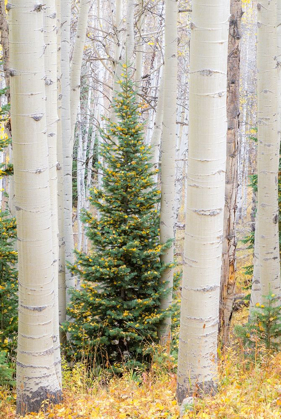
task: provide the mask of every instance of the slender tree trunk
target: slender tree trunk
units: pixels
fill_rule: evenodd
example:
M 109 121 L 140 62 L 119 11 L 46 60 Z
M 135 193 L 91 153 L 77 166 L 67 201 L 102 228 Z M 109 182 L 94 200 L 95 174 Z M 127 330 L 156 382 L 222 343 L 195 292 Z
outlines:
M 134 1 L 136 0 L 128 0 L 127 7 L 126 29 L 126 45 L 125 58 L 125 62 L 128 66 L 132 65 L 133 61 L 134 47 L 134 5 L 135 7 Z
M 51 201 L 52 240 L 53 246 L 54 291 L 54 334 L 53 338 L 54 342 L 55 364 L 59 383 L 62 381 L 61 372 L 60 344 L 59 331 L 58 285 L 58 272 L 59 244 L 58 239 L 59 235 L 58 226 L 58 200 L 57 155 L 57 126 L 58 122 L 57 95 L 57 37 L 56 33 L 57 29 L 56 3 L 55 0 L 45 0 L 44 30 L 45 38 L 45 74 L 46 96 L 46 112 L 47 134 L 49 154 L 50 193 Z
M 28 0 L 14 0 L 11 15 L 10 51 L 11 55 L 11 91 L 12 103 L 11 114 L 13 129 L 13 149 L 18 243 L 19 267 L 19 322 L 17 364 L 17 412 L 21 414 L 39 410 L 43 401 L 50 399 L 57 403 L 61 398 L 61 390 L 56 371 L 53 336 L 54 332 L 54 285 L 52 222 L 47 132 L 44 72 L 44 57 L 43 6 Z
M 58 46 L 57 53 L 57 63 L 58 97 L 57 104 L 58 114 L 57 137 L 57 167 L 58 189 L 58 214 L 59 236 L 59 250 L 58 283 L 59 309 L 59 320 L 60 324 L 66 320 L 66 296 L 65 273 L 65 253 L 64 230 L 64 189 L 63 182 L 64 184 L 63 167 L 63 155 L 62 132 L 61 109 L 61 57 L 61 0 L 56 0 L 57 18 L 57 42 Z M 62 333 L 60 338 L 63 338 Z
M 163 125 L 163 121 L 164 99 L 164 70 L 163 72 L 160 81 L 158 98 L 155 117 L 154 123 L 154 127 L 151 139 L 152 157 L 151 161 L 156 169 L 160 168 L 159 167 L 160 148 L 161 142 L 161 137 Z M 156 174 L 156 180 L 159 178 Z
M 66 305 L 69 303 L 70 299 L 69 289 L 75 287 L 75 279 L 71 272 L 67 266 L 67 263 L 74 264 L 74 257 L 73 253 L 74 247 L 72 217 L 72 183 L 73 139 L 71 129 L 70 82 L 70 30 L 71 8 L 71 2 L 68 0 L 61 0 L 61 20 L 62 24 L 61 29 L 61 91 L 62 95 L 61 108 L 62 152 L 63 150 L 63 182 L 64 204 L 64 229 L 65 257 L 65 277 L 66 299 Z M 61 309 L 66 313 L 65 312 L 65 308 Z
M 241 34 L 240 30 L 241 26 L 242 9 L 241 0 L 231 0 L 231 4 L 230 8 L 231 14 L 229 32 L 228 57 L 227 103 L 227 118 L 228 122 L 227 143 L 226 178 L 225 198 L 224 221 L 223 252 L 221 279 L 220 312 L 220 327 L 222 340 L 223 344 L 227 344 L 229 340 L 229 334 L 230 322 L 235 294 L 236 256 L 236 208 L 238 181 L 238 167 L 239 113 L 240 104 L 239 97 L 240 63 L 240 42 Z
M 0 0 L 0 22 L 1 40 L 2 50 L 3 62 L 3 66 L 5 78 L 6 87 L 10 86 L 10 67 L 9 63 L 10 59 L 9 54 L 9 29 L 7 20 L 6 15 L 5 0 Z M 10 100 L 10 93 L 8 90 L 7 95 L 7 101 L 9 104 Z
M 250 310 L 250 316 L 252 311 L 255 307 L 257 303 L 261 301 L 262 294 L 261 293 L 260 271 L 260 267 L 259 246 L 259 232 L 258 217 L 256 213 L 255 222 L 255 238 L 254 245 L 253 266 L 254 264 L 253 271 L 252 287 L 251 291 Z
M 226 137 L 227 129 L 226 100 L 227 74 L 228 22 L 230 11 L 230 0 L 194 0 L 192 10 L 190 66 L 190 114 L 188 168 L 187 203 L 185 234 L 185 248 L 180 326 L 177 396 L 180 404 L 187 395 L 198 392 L 209 393 L 216 390 L 217 378 L 217 342 L 219 315 L 219 304 L 222 251 L 223 219 L 225 188 Z
M 80 83 L 82 63 L 83 54 L 86 36 L 88 16 L 91 3 L 91 0 L 81 0 L 80 7 L 78 22 L 77 31 L 74 48 L 71 69 L 71 129 L 72 137 L 74 138 L 75 123 L 76 123 L 78 107 L 80 98 Z
M 270 1 L 262 0 L 258 6 L 258 47 L 257 51 L 258 69 L 258 115 L 259 119 L 258 130 L 258 208 L 257 212 L 258 232 L 259 260 L 254 260 L 258 264 L 260 270 L 261 296 L 262 300 L 270 292 L 274 293 L 280 298 L 280 264 L 278 223 L 279 219 L 278 204 L 278 189 L 279 141 L 277 116 L 278 102 L 277 93 L 278 89 L 277 68 L 276 58 L 277 54 L 277 0 Z
M 174 220 L 175 174 L 176 125 L 177 93 L 177 27 L 178 5 L 177 1 L 173 0 L 165 0 L 165 53 L 164 82 L 164 98 L 163 121 L 162 147 L 161 164 L 161 206 L 160 229 L 160 239 L 161 243 L 165 243 L 169 239 L 174 238 Z M 162 281 L 168 291 L 166 295 L 161 302 L 161 308 L 164 310 L 169 308 L 172 303 L 173 279 L 174 269 L 172 268 L 166 270 L 162 277 Z M 171 318 L 169 315 L 161 325 L 158 332 L 162 344 L 167 344 L 171 338 Z M 163 263 L 169 264 L 173 264 L 174 260 L 174 244 L 165 253 L 161 258 Z

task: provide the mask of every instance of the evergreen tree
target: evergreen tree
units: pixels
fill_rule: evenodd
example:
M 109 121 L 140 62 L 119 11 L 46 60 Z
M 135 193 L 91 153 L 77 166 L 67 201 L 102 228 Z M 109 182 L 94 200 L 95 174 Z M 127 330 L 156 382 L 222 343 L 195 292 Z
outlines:
M 281 306 L 278 302 L 277 295 L 269 293 L 267 296 L 264 296 L 265 302 L 264 304 L 257 303 L 255 308 L 252 313 L 248 323 L 244 325 L 237 325 L 235 328 L 235 332 L 238 337 L 242 339 L 243 345 L 246 351 L 248 350 L 249 354 L 257 354 L 256 351 L 268 350 L 272 351 L 276 351 L 280 350 L 281 336 Z
M 107 120 L 107 131 L 100 131 L 104 142 L 100 147 L 100 154 L 103 158 L 104 166 L 98 161 L 97 168 L 103 173 L 102 187 L 92 189 L 90 198 L 91 204 L 99 212 L 99 218 L 85 211 L 82 218 L 87 227 L 87 234 L 91 243 L 91 251 L 87 254 L 76 251 L 76 262 L 71 268 L 74 273 L 79 275 L 82 281 L 81 290 L 73 290 L 71 303 L 68 309 L 68 315 L 73 319 L 64 326 L 70 337 L 70 343 L 75 353 L 87 355 L 94 362 L 110 365 L 117 371 L 124 365 L 135 365 L 139 362 L 149 361 L 148 343 L 157 341 L 157 326 L 171 312 L 160 310 L 160 298 L 165 291 L 160 279 L 163 271 L 172 267 L 161 263 L 160 256 L 171 244 L 171 240 L 164 245 L 160 244 L 159 236 L 160 218 L 159 214 L 160 192 L 154 182 L 155 171 L 151 162 L 151 150 L 144 142 L 143 126 L 140 120 L 140 114 L 133 85 L 127 68 L 123 64 L 124 70 L 120 82 L 120 90 L 113 101 L 113 108 L 117 118 L 117 123 Z
M 17 280 L 17 271 L 16 267 L 17 261 L 17 253 L 14 249 L 14 244 L 16 237 L 16 223 L 15 218 L 9 215 L 8 211 L 0 211 L 0 351 L 3 350 L 8 351 L 10 356 L 14 357 L 15 353 L 14 352 L 16 347 L 18 315 L 17 311 L 18 307 L 18 298 L 17 293 L 18 289 Z
M 11 216 L 8 210 L 1 211 L 2 203 L 0 203 L 0 359 L 0 363 L 7 358 L 3 354 L 8 352 L 8 357 L 14 361 L 17 336 L 18 314 L 18 296 L 17 271 L 16 267 L 17 261 L 17 253 L 14 248 L 14 244 L 16 239 L 16 222 L 15 218 Z M 0 152 L 3 152 L 11 142 L 11 140 L 5 131 L 5 124 L 9 123 L 8 119 L 9 105 L 4 105 L 0 110 Z M 13 174 L 13 165 L 9 163 L 8 160 L 0 164 L 0 178 Z M 6 89 L 0 89 L 0 97 L 6 93 Z M 4 368 L 2 364 L 2 370 Z

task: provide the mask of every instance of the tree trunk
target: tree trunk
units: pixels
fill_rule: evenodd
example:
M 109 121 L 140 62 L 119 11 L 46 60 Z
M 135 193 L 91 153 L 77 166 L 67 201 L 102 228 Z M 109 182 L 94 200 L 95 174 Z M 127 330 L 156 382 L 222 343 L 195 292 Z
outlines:
M 8 87 L 10 86 L 10 67 L 9 63 L 10 59 L 9 54 L 9 29 L 7 20 L 6 15 L 5 0 L 0 0 L 0 20 L 1 42 L 2 48 L 3 62 L 3 66 L 5 78 L 5 83 L 7 88 Z M 7 102 L 10 103 L 10 93 L 8 90 L 7 95 Z
M 61 398 L 61 391 L 56 371 L 53 339 L 54 331 L 54 285 L 52 223 L 50 189 L 50 184 L 46 117 L 44 57 L 43 6 L 28 0 L 14 0 L 10 13 L 12 22 L 10 35 L 11 71 L 11 114 L 13 129 L 13 147 L 17 226 L 19 266 L 19 323 L 17 361 L 17 413 L 22 414 L 33 411 L 39 411 L 42 403 L 48 398 L 57 403 Z
M 161 137 L 163 125 L 164 98 L 164 72 L 163 70 L 161 75 L 159 88 L 158 99 L 157 103 L 153 130 L 151 139 L 152 155 L 151 164 L 153 162 L 155 170 L 159 168 L 160 147 L 161 143 Z M 156 174 L 155 181 L 157 181 L 158 177 Z
M 210 393 L 216 390 L 217 374 L 217 342 L 219 315 L 219 304 L 222 251 L 223 220 L 225 189 L 225 171 L 227 120 L 226 109 L 227 65 L 228 35 L 230 0 L 193 0 L 190 63 L 190 111 L 187 201 L 185 235 L 185 260 L 183 276 L 180 327 L 177 396 L 180 404 L 186 396 L 197 392 Z
M 134 5 L 134 0 L 128 0 L 127 7 L 126 29 L 126 41 L 125 62 L 127 66 L 128 66 L 132 65 L 133 61 L 134 47 L 134 9 L 135 3 Z
M 164 98 L 163 121 L 161 168 L 161 205 L 160 228 L 160 239 L 161 243 L 165 243 L 169 239 L 174 238 L 174 224 L 175 170 L 176 129 L 177 89 L 177 27 L 178 5 L 177 1 L 173 0 L 165 0 L 165 56 L 164 79 Z M 170 268 L 165 271 L 161 279 L 168 291 L 166 295 L 161 302 L 161 308 L 164 310 L 169 308 L 172 303 L 173 279 L 174 269 Z M 161 343 L 166 344 L 171 340 L 171 317 L 169 316 L 162 323 L 158 331 Z M 166 264 L 173 264 L 174 260 L 174 245 L 172 245 L 164 254 L 161 258 L 162 262 Z
M 88 16 L 91 3 L 91 0 L 81 0 L 79 16 L 78 21 L 77 31 L 74 48 L 71 69 L 71 133 L 73 139 L 74 137 L 75 125 L 77 117 L 77 114 L 80 97 L 80 83 L 82 63 L 83 54 L 86 36 Z
M 58 269 L 59 247 L 58 236 L 59 238 L 58 223 L 58 196 L 57 159 L 57 126 L 58 122 L 57 91 L 57 37 L 56 32 L 57 28 L 56 13 L 56 4 L 55 0 L 45 0 L 44 24 L 45 46 L 45 74 L 46 96 L 46 113 L 47 135 L 49 154 L 50 195 L 51 201 L 51 211 L 53 254 L 54 284 L 54 342 L 55 364 L 60 385 L 62 380 L 61 373 L 60 343 L 59 332 L 58 286 Z
M 61 56 L 61 0 L 56 0 L 57 18 L 57 42 L 58 46 L 57 53 L 57 62 L 58 98 L 57 102 L 58 114 L 57 137 L 57 167 L 58 189 L 58 214 L 59 236 L 59 251 L 58 282 L 59 316 L 59 320 L 60 324 L 66 320 L 66 296 L 65 273 L 65 252 L 64 229 L 64 189 L 63 182 L 64 184 L 63 169 L 63 156 L 62 133 L 61 108 Z M 61 332 L 61 338 L 63 338 L 63 334 Z
M 231 14 L 229 32 L 228 57 L 227 103 L 227 118 L 228 122 L 227 143 L 226 178 L 224 221 L 223 251 L 221 279 L 220 312 L 220 328 L 222 341 L 225 346 L 229 341 L 229 334 L 230 322 L 235 294 L 236 256 L 236 208 L 238 181 L 238 176 L 239 120 L 239 109 L 240 105 L 239 98 L 240 60 L 240 42 L 241 34 L 240 30 L 241 26 L 242 9 L 241 0 L 231 0 L 231 4 L 230 8 Z
M 66 299 L 66 306 L 70 300 L 69 289 L 75 287 L 75 278 L 67 266 L 67 263 L 74 264 L 74 257 L 73 253 L 74 247 L 72 217 L 72 178 L 73 144 L 73 139 L 71 129 L 71 117 L 70 94 L 70 27 L 71 11 L 71 4 L 69 0 L 61 0 L 61 20 L 62 24 L 61 29 L 61 90 L 62 95 L 61 108 L 62 151 L 63 153 L 63 183 L 64 205 L 64 224 L 65 262 L 65 277 Z M 65 312 L 65 308 L 61 309 Z
M 279 141 L 277 116 L 278 110 L 278 100 L 277 95 L 278 87 L 276 55 L 277 57 L 277 0 L 270 1 L 262 0 L 258 5 L 258 47 L 257 51 L 258 77 L 258 169 L 258 208 L 257 213 L 258 231 L 257 229 L 259 250 L 258 252 L 259 260 L 255 259 L 255 263 L 259 265 L 260 272 L 261 294 L 261 299 L 264 300 L 264 296 L 271 292 L 280 297 L 280 267 L 278 223 L 279 219 L 278 204 L 278 189 Z

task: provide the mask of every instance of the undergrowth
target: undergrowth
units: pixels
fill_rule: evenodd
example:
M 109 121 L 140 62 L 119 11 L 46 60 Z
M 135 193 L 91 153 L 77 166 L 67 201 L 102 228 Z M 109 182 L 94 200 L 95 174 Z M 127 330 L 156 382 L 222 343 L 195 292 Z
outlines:
M 95 418 L 102 419 L 179 419 L 179 409 L 175 398 L 176 386 L 176 359 L 155 347 L 155 356 L 150 370 L 146 372 L 128 371 L 121 377 L 109 375 L 106 371 L 100 371 L 99 375 L 94 377 L 89 374 L 83 364 L 76 363 L 72 370 L 64 361 L 63 365 L 64 387 L 64 400 L 63 404 L 48 407 L 45 413 L 27 415 L 26 419 L 36 418 L 41 419 L 45 418 L 68 419 L 80 418 L 87 419 Z M 281 418 L 281 386 L 280 382 L 281 366 L 281 353 L 274 354 L 266 353 L 250 363 L 237 339 L 235 346 L 219 354 L 219 388 L 216 396 L 202 399 L 196 399 L 193 411 L 187 412 L 183 418 L 219 418 L 223 419 L 258 418 Z M 0 394 L 0 418 L 15 418 L 15 394 L 2 387 Z M 248 315 L 247 309 L 243 309 L 236 317 L 235 323 L 242 323 Z

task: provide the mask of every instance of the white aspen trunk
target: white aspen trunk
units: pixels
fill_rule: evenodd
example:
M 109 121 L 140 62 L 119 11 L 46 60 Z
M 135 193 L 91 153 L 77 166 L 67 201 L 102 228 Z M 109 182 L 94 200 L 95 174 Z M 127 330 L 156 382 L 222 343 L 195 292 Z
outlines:
M 276 294 L 280 299 L 280 266 L 278 220 L 278 178 L 279 152 L 280 142 L 279 144 L 277 113 L 278 105 L 277 91 L 278 87 L 276 58 L 277 54 L 277 0 L 270 1 L 262 0 L 258 5 L 258 46 L 257 53 L 258 75 L 258 167 L 258 209 L 257 214 L 258 230 L 259 260 L 254 261 L 259 264 L 261 288 L 261 299 L 270 292 Z
M 239 140 L 239 125 L 240 103 L 239 99 L 240 63 L 240 44 L 241 34 L 240 30 L 241 26 L 242 9 L 241 0 L 231 0 L 231 14 L 229 32 L 228 57 L 227 103 L 227 117 L 228 121 L 227 140 L 226 180 L 225 193 L 224 224 L 222 269 L 221 276 L 220 315 L 220 329 L 222 341 L 224 345 L 229 344 L 230 320 L 232 315 L 233 305 L 235 295 L 236 275 L 236 212 L 238 181 L 238 162 Z
M 58 211 L 58 190 L 57 167 L 57 126 L 58 122 L 57 95 L 57 38 L 56 33 L 57 29 L 56 12 L 56 4 L 55 0 L 46 0 L 45 5 L 44 27 L 45 41 L 45 74 L 46 96 L 46 112 L 47 134 L 49 154 L 50 195 L 51 199 L 51 210 L 53 253 L 54 287 L 54 334 L 53 338 L 54 344 L 55 364 L 59 383 L 62 384 L 61 369 L 60 344 L 59 329 L 58 287 L 58 266 L 59 250 Z
M 187 394 L 200 393 L 213 393 L 217 388 L 217 342 L 219 315 L 219 302 L 220 286 L 225 185 L 226 140 L 227 127 L 226 104 L 228 35 L 230 8 L 230 0 L 194 0 L 192 10 L 190 68 L 190 87 L 188 171 L 187 200 L 185 235 L 185 248 L 181 308 L 179 346 L 177 399 L 181 403 Z
M 82 63 L 83 54 L 86 37 L 87 25 L 89 11 L 91 3 L 91 0 L 81 0 L 80 5 L 80 9 L 78 21 L 77 30 L 74 48 L 72 60 L 71 71 L 71 134 L 74 139 L 75 122 L 76 123 L 78 107 L 80 98 L 80 83 Z
M 61 390 L 56 371 L 53 339 L 54 331 L 54 284 L 52 229 L 48 144 L 46 125 L 46 111 L 44 73 L 44 58 L 43 5 L 29 0 L 14 0 L 11 12 L 11 31 L 10 36 L 11 58 L 11 114 L 13 129 L 13 151 L 18 245 L 19 287 L 19 323 L 17 361 L 17 413 L 22 414 L 33 411 L 39 411 L 43 402 L 48 399 L 59 402 L 61 398 Z
M 113 23 L 115 27 L 116 38 L 115 42 L 114 61 L 114 65 L 113 90 L 113 94 L 118 91 L 119 91 L 119 85 L 117 82 L 120 78 L 121 71 L 120 60 L 121 62 L 122 48 L 123 41 L 122 36 L 122 0 L 116 0 L 115 15 L 115 22 L 113 22 Z M 113 111 L 111 116 L 114 116 Z
M 161 167 L 161 204 L 160 227 L 160 242 L 165 244 L 168 239 L 174 238 L 174 207 L 175 185 L 175 160 L 176 138 L 176 119 L 177 97 L 177 27 L 178 5 L 177 1 L 173 0 L 165 0 L 165 42 L 164 95 L 163 125 L 162 144 Z M 169 290 L 166 295 L 161 301 L 161 308 L 164 310 L 168 309 L 172 303 L 173 280 L 174 268 L 169 268 L 164 273 L 161 280 L 165 285 L 166 290 Z M 167 344 L 171 339 L 171 316 L 168 316 L 160 326 L 158 332 L 161 344 Z M 162 262 L 166 264 L 173 264 L 174 260 L 174 245 L 172 245 L 164 254 L 161 258 Z
M 115 19 L 113 23 L 116 38 L 115 39 L 114 61 L 113 70 L 113 88 L 112 95 L 114 96 L 120 90 L 120 86 L 118 82 L 120 78 L 122 71 L 121 63 L 122 55 L 123 44 L 122 17 L 122 12 L 123 0 L 116 0 L 115 9 Z M 113 122 L 117 122 L 117 118 L 111 107 L 110 118 Z
M 137 24 L 137 26 L 139 41 L 137 46 L 136 57 L 136 65 L 135 80 L 138 88 L 142 87 L 141 86 L 141 82 L 143 66 L 143 53 L 142 40 L 141 36 L 145 22 L 145 14 L 142 14 Z
M 186 116 L 186 112 L 183 107 L 179 107 L 178 115 L 179 117 L 179 123 L 177 126 L 177 138 L 176 161 L 176 166 L 175 189 L 175 232 L 176 228 L 178 222 L 180 210 L 182 203 L 183 194 L 182 193 L 184 187 L 185 179 L 184 168 L 185 170 L 185 163 L 187 152 L 187 135 L 185 122 Z
M 151 140 L 152 153 L 152 157 L 151 161 L 154 165 L 155 169 L 159 168 L 159 162 L 160 150 L 161 138 L 163 123 L 164 100 L 164 72 L 163 70 L 160 82 L 159 91 L 155 117 L 154 123 L 154 127 Z M 159 178 L 156 174 L 156 180 Z
M 57 140 L 57 167 L 58 189 L 58 212 L 59 234 L 59 255 L 58 278 L 58 288 L 59 310 L 59 321 L 61 325 L 66 319 L 66 297 L 65 274 L 65 253 L 64 230 L 64 188 L 63 184 L 64 180 L 63 173 L 63 156 L 62 133 L 61 110 L 61 0 L 56 0 L 57 18 L 57 26 L 58 30 L 57 37 L 57 42 L 58 46 L 57 53 L 57 64 L 58 96 L 57 105 L 58 111 Z
M 281 137 L 281 0 L 277 0 L 277 61 L 278 65 L 277 69 L 278 85 L 278 127 L 279 141 L 280 143 Z
M 77 193 L 78 197 L 77 206 L 78 235 L 78 250 L 81 251 L 83 246 L 84 238 L 84 231 L 83 224 L 80 218 L 82 209 L 85 205 L 86 194 L 85 187 L 85 166 L 86 162 L 85 149 L 85 143 L 86 139 L 82 132 L 81 111 L 80 111 L 78 124 L 77 129 L 78 142 L 77 165 Z
M 9 61 L 10 61 L 9 54 L 9 28 L 6 16 L 6 9 L 5 4 L 8 3 L 4 0 L 0 0 L 0 13 L 1 43 L 2 48 L 3 68 L 5 77 L 5 81 L 6 87 L 10 87 L 10 75 L 9 66 L 10 68 Z M 9 89 L 6 94 L 8 104 L 10 101 L 10 94 Z
M 262 294 L 261 293 L 260 271 L 260 267 L 259 246 L 259 233 L 258 216 L 256 213 L 255 222 L 255 238 L 254 245 L 253 266 L 254 264 L 253 271 L 252 287 L 251 291 L 250 310 L 250 316 L 252 311 L 255 307 L 257 303 L 261 301 Z
M 243 207 L 243 190 L 244 168 L 244 161 L 246 158 L 246 153 L 247 153 L 246 149 L 247 145 L 246 144 L 247 140 L 246 136 L 247 114 L 247 110 L 248 102 L 246 98 L 248 94 L 248 73 L 247 71 L 249 67 L 249 56 L 250 42 L 249 35 L 245 33 L 246 41 L 245 39 L 246 44 L 245 63 L 246 73 L 244 77 L 243 90 L 245 96 L 243 99 L 241 121 L 241 131 L 239 152 L 238 161 L 238 180 L 237 203 L 237 221 L 242 219 Z
M 151 144 L 151 141 L 154 128 L 155 112 L 153 108 L 151 107 L 150 106 L 147 114 L 146 133 L 146 140 L 145 138 L 146 144 Z M 147 85 L 145 94 L 150 95 L 154 94 L 151 92 L 157 91 L 158 83 L 158 78 L 156 72 L 153 72 L 150 77 L 149 76 L 150 81 L 149 85 Z M 163 89 L 164 91 L 164 87 L 163 85 Z M 164 109 L 164 104 L 163 107 Z
M 61 108 L 62 152 L 63 150 L 63 183 L 64 205 L 64 231 L 65 253 L 65 277 L 66 299 L 66 305 L 69 303 L 70 299 L 69 289 L 75 287 L 75 278 L 67 266 L 67 263 L 74 264 L 74 254 L 73 256 L 74 245 L 72 219 L 72 167 L 73 139 L 71 129 L 71 117 L 70 94 L 70 61 L 70 30 L 71 8 L 71 4 L 69 0 L 61 0 L 61 20 L 62 24 L 61 31 L 61 91 L 62 95 Z
M 125 58 L 125 62 L 127 66 L 131 66 L 133 64 L 134 44 L 134 1 L 136 0 L 128 0 L 127 5 L 127 9 L 126 30 L 126 45 Z

